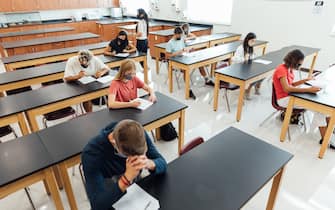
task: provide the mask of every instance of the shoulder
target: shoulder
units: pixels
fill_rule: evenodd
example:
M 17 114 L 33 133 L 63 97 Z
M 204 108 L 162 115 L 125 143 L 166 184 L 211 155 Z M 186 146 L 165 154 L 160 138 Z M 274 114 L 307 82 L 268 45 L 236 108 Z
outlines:
M 70 58 L 69 58 L 67 62 L 68 64 L 72 64 L 78 62 L 79 62 L 78 57 L 79 56 L 74 56 Z
M 288 69 L 284 64 L 280 64 L 282 65 L 279 65 L 276 69 L 274 74 L 280 77 L 280 76 L 287 75 Z

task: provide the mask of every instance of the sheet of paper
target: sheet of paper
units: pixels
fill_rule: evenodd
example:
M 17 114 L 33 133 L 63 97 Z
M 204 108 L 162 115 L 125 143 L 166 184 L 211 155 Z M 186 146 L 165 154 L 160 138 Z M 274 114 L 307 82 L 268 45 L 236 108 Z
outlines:
M 124 58 L 129 56 L 131 54 L 127 53 L 119 53 L 114 56 L 119 57 L 120 57 Z
M 141 103 L 140 106 L 136 107 L 141 110 L 145 110 L 150 107 L 153 103 L 145 99 L 141 98 L 138 98 L 133 100 L 134 101 L 139 101 Z
M 132 184 L 127 190 L 127 193 L 117 202 L 112 206 L 117 210 L 157 210 L 160 208 L 159 201 L 146 192 L 136 184 Z
M 114 77 L 113 77 L 109 75 L 102 77 L 96 80 L 99 82 L 104 84 L 109 83 L 113 80 Z
M 312 86 L 320 87 L 321 88 L 325 88 L 327 86 L 327 82 L 320 79 L 321 80 L 317 79 L 315 80 L 311 80 L 306 82 L 306 84 L 308 84 Z
M 255 59 L 257 60 L 252 61 L 256 63 L 260 63 L 266 65 L 273 63 L 272 62 L 272 61 L 261 59 Z
M 85 76 L 81 78 L 82 79 L 77 80 L 83 84 L 86 84 L 96 81 L 96 79 L 94 77 L 90 76 Z

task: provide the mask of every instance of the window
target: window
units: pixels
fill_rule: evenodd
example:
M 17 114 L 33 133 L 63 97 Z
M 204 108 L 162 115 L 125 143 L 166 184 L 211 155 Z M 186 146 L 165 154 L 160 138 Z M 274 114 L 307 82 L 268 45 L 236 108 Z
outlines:
M 232 10 L 233 4 L 233 0 L 211 0 L 201 1 L 191 0 L 187 0 L 187 8 L 186 15 L 187 19 L 191 22 L 203 23 L 212 24 L 223 24 L 230 25 L 231 23 Z
M 120 3 L 122 7 L 126 8 L 125 14 L 123 15 L 135 16 L 137 15 L 137 11 L 139 8 L 143 8 L 148 14 L 150 7 L 150 5 L 149 0 L 120 0 Z

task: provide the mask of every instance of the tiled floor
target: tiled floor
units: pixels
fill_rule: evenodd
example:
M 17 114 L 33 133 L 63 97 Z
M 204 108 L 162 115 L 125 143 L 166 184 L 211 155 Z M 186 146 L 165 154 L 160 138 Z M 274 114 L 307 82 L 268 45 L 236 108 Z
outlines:
M 292 126 L 291 132 L 292 136 L 292 142 L 287 141 L 283 143 L 279 143 L 279 135 L 281 127 L 281 121 L 277 118 L 271 118 L 262 128 L 258 125 L 269 115 L 274 111 L 271 106 L 271 81 L 264 81 L 262 89 L 262 95 L 258 97 L 254 96 L 251 101 L 246 101 L 243 110 L 242 119 L 240 123 L 235 123 L 235 118 L 238 92 L 230 92 L 229 97 L 231 105 L 231 113 L 228 113 L 221 93 L 219 104 L 220 103 L 218 111 L 214 113 L 212 106 L 209 102 L 212 98 L 213 88 L 204 86 L 204 83 L 197 70 L 193 77 L 194 82 L 193 89 L 197 97 L 196 101 L 190 100 L 184 101 L 183 81 L 180 82 L 182 87 L 178 90 L 176 84 L 174 94 L 169 94 L 166 82 L 166 67 L 162 66 L 161 75 L 156 75 L 155 71 L 152 71 L 152 79 L 155 90 L 159 91 L 189 105 L 189 107 L 186 112 L 186 126 L 185 135 L 186 141 L 198 136 L 202 136 L 207 139 L 228 127 L 234 126 L 240 129 L 294 154 L 294 158 L 289 164 L 283 179 L 281 190 L 276 205 L 276 209 L 281 210 L 335 210 L 335 202 L 332 201 L 335 195 L 335 150 L 328 150 L 323 160 L 318 159 L 317 155 L 320 148 L 318 141 L 320 137 L 317 131 L 312 131 L 308 128 L 306 133 L 301 126 Z M 5 210 L 32 209 L 22 189 L 21 191 L 11 195 L 0 201 L 0 209 Z M 54 209 L 53 205 L 48 196 L 46 196 L 42 182 L 34 185 L 30 188 L 32 197 L 35 204 L 40 210 L 50 209 Z M 79 174 L 77 167 L 76 173 L 72 180 L 79 209 L 90 209 Z M 243 209 L 248 210 L 256 210 L 265 209 L 270 186 L 268 183 Z M 177 157 L 177 142 L 162 142 L 157 142 L 157 146 L 167 160 L 170 161 Z M 66 209 L 69 209 L 65 193 L 61 192 L 62 198 Z M 155 69 L 154 61 L 150 60 L 149 63 L 151 70 Z M 312 119 L 311 113 L 309 118 Z

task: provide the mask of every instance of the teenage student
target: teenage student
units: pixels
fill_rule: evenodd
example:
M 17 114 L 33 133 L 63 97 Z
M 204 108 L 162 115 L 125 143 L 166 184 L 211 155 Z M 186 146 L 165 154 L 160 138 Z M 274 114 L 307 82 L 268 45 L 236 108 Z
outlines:
M 86 184 L 86 189 L 92 210 L 113 209 L 113 204 L 119 200 L 122 196 L 126 194 L 127 189 L 131 184 L 140 179 L 142 170 L 147 170 L 152 174 L 163 174 L 167 169 L 167 164 L 165 160 L 155 147 L 142 125 L 137 122 L 130 120 L 124 120 L 118 123 L 112 123 L 102 130 L 99 135 L 90 140 L 83 150 L 81 157 Z
M 64 75 L 63 79 L 67 82 L 78 80 L 85 76 L 93 76 L 96 78 L 98 78 L 104 75 L 110 70 L 108 66 L 103 63 L 100 59 L 95 56 L 88 50 L 83 50 L 79 51 L 78 55 L 69 58 L 66 64 Z M 92 112 L 92 105 L 91 101 L 87 101 L 83 103 L 84 108 L 86 112 Z
M 289 94 L 294 92 L 299 93 L 317 93 L 321 88 L 313 86 L 309 87 L 304 87 L 302 88 L 298 86 L 314 78 L 309 78 L 294 82 L 294 69 L 299 69 L 303 62 L 305 57 L 303 53 L 299 50 L 293 50 L 286 55 L 284 59 L 284 64 L 279 65 L 276 69 L 273 76 L 273 83 L 278 104 L 283 107 L 287 107 L 289 100 Z M 316 113 L 314 115 L 314 120 L 318 124 L 324 124 L 324 117 Z M 320 142 L 321 144 L 326 131 L 327 125 L 319 127 L 321 138 Z M 330 121 L 328 117 L 326 120 L 327 124 Z M 335 144 L 332 143 L 331 146 L 333 149 Z
M 128 36 L 126 31 L 121 30 L 118 34 L 116 38 L 110 42 L 108 46 L 105 49 L 104 53 L 105 55 L 114 56 L 119 53 L 131 53 L 136 52 L 136 50 L 135 46 L 130 43 L 128 39 Z
M 181 55 L 186 52 L 188 52 L 190 51 L 186 48 L 185 41 L 183 38 L 183 33 L 184 33 L 181 27 L 177 27 L 174 31 L 174 35 L 171 40 L 167 43 L 166 49 L 167 55 L 166 53 L 167 58 L 169 58 L 175 56 Z M 207 85 L 214 86 L 214 84 L 209 78 L 204 68 L 200 66 L 199 70 L 201 74 L 205 80 L 205 84 Z M 196 97 L 191 89 L 190 90 L 190 97 L 194 99 L 195 101 Z
M 139 101 L 132 101 L 137 98 L 137 90 L 140 88 L 144 90 L 149 93 L 149 101 L 154 102 L 157 100 L 154 91 L 149 86 L 139 79 L 136 75 L 136 71 L 135 62 L 129 59 L 127 59 L 121 64 L 120 69 L 112 82 L 110 86 L 108 100 L 108 104 L 109 108 L 116 109 L 122 108 L 137 107 L 141 104 Z
M 190 32 L 190 27 L 188 23 L 184 23 L 181 27 L 184 33 L 184 40 L 186 41 L 196 39 L 196 35 Z
M 256 34 L 251 32 L 247 34 L 243 42 L 243 44 L 238 47 L 232 59 L 232 62 L 235 63 L 249 62 L 256 57 L 255 53 L 254 52 L 254 46 L 256 42 Z M 247 100 L 250 100 L 251 98 L 250 94 L 252 87 L 255 87 L 255 93 L 256 95 L 260 95 L 260 90 L 261 84 L 263 80 L 259 80 L 249 85 L 245 92 L 245 96 Z
M 137 13 L 137 17 L 139 20 L 137 24 L 136 31 L 136 47 L 138 51 L 143 53 L 147 53 L 148 47 L 148 41 L 149 25 L 149 21 L 148 16 L 144 9 L 140 8 L 142 9 L 138 9 Z

